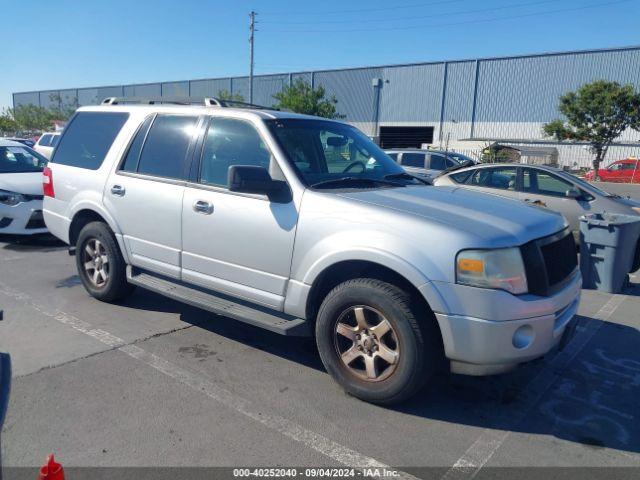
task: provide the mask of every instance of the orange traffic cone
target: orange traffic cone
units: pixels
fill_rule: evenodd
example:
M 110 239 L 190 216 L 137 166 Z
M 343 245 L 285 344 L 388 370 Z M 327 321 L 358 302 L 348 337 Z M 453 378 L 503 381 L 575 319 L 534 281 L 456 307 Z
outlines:
M 45 465 L 41 467 L 39 475 L 38 480 L 65 480 L 64 471 L 61 464 L 55 462 L 53 454 L 48 454 Z

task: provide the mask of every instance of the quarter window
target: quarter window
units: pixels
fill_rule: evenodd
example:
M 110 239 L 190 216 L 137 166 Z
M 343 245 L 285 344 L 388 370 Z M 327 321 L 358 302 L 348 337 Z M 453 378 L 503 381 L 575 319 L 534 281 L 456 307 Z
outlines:
M 505 167 L 503 168 L 482 168 L 475 171 L 469 180 L 469 185 L 498 189 L 516 191 L 517 175 L 517 169 L 514 167 Z
M 401 158 L 401 162 L 402 166 L 410 167 L 415 168 L 425 168 L 425 154 L 419 153 L 403 153 Z
M 525 192 L 537 194 L 561 197 L 565 197 L 568 190 L 574 187 L 572 184 L 549 173 L 528 168 L 524 170 L 523 179 L 523 188 Z
M 101 165 L 114 140 L 127 120 L 129 115 L 123 112 L 79 112 L 65 129 L 51 161 L 53 163 L 94 170 L 98 169 Z
M 208 129 L 203 150 L 199 180 L 202 183 L 218 186 L 226 187 L 228 183 L 228 167 L 241 165 L 254 166 L 260 166 L 269 169 L 271 154 L 254 127 L 245 121 L 221 118 L 214 118 Z
M 138 163 L 137 172 L 154 176 L 175 179 L 185 179 L 185 159 L 192 139 L 196 131 L 198 117 L 192 116 L 170 115 L 158 115 L 152 125 L 145 142 Z

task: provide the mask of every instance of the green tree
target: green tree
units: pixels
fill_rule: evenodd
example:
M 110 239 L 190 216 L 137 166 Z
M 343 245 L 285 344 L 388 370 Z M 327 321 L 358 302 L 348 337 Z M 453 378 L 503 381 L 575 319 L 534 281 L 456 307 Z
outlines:
M 307 82 L 299 78 L 293 85 L 285 87 L 282 91 L 272 96 L 279 102 L 274 106 L 279 109 L 288 110 L 299 113 L 334 119 L 339 118 L 344 118 L 344 116 L 337 113 L 336 106 L 338 102 L 335 96 L 329 98 L 325 98 L 325 89 L 321 86 L 314 88 Z
M 242 94 L 236 93 L 233 94 L 227 90 L 219 90 L 217 96 L 218 99 L 240 102 L 244 102 L 245 100 Z
M 616 82 L 599 80 L 582 86 L 575 92 L 568 92 L 560 97 L 559 110 L 564 116 L 565 120 L 558 119 L 544 125 L 543 132 L 548 136 L 553 137 L 561 141 L 567 140 L 588 142 L 594 155 L 593 166 L 596 176 L 601 163 L 605 158 L 608 150 L 612 143 L 617 138 L 628 128 L 640 129 L 640 96 L 631 84 L 622 86 Z
M 24 131 L 41 131 L 50 129 L 55 116 L 53 112 L 42 107 L 31 104 L 21 105 L 13 109 L 8 109 L 10 114 L 17 124 L 19 130 Z
M 4 110 L 0 116 L 0 135 L 5 134 L 15 134 L 18 129 L 18 125 L 11 114 L 11 110 Z

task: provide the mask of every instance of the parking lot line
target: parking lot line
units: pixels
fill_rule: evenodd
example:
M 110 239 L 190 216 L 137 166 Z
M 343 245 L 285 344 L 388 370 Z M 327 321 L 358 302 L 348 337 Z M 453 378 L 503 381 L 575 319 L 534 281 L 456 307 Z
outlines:
M 392 470 L 399 474 L 394 478 L 415 480 L 417 478 L 405 472 L 401 472 L 375 459 L 362 454 L 313 431 L 309 430 L 286 418 L 264 412 L 246 400 L 219 386 L 200 375 L 192 373 L 168 361 L 133 344 L 128 344 L 122 339 L 103 330 L 94 328 L 87 322 L 59 310 L 50 311 L 33 300 L 30 295 L 16 290 L 0 281 L 0 293 L 19 299 L 42 314 L 95 339 L 110 347 L 119 351 L 190 387 L 195 391 L 202 393 L 214 400 L 258 422 L 266 427 L 308 447 L 345 466 L 357 468 L 374 468 Z
M 569 365 L 586 346 L 599 330 L 605 321 L 609 319 L 626 298 L 624 295 L 614 295 L 600 309 L 578 332 L 568 344 L 563 351 L 555 355 L 546 365 L 524 388 L 522 392 L 525 401 L 511 409 L 507 408 L 501 412 L 501 417 L 508 417 L 510 424 L 516 425 L 522 422 L 527 414 L 543 396 L 559 377 L 559 370 Z M 505 441 L 510 432 L 492 429 L 485 429 L 479 437 L 443 476 L 441 480 L 465 480 L 474 478 L 482 468 Z

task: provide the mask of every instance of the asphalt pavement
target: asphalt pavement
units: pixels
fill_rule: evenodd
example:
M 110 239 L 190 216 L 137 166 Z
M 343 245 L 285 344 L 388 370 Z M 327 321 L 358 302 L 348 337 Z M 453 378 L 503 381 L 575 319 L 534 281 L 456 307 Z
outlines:
M 283 466 L 388 466 L 418 477 L 468 478 L 504 467 L 640 466 L 640 276 L 633 276 L 631 285 L 621 296 L 583 290 L 578 330 L 566 349 L 519 368 L 511 374 L 480 378 L 441 374 L 412 400 L 392 408 L 369 405 L 347 395 L 326 374 L 312 340 L 283 337 L 190 307 L 140 289 L 124 303 L 115 305 L 98 302 L 83 290 L 65 246 L 50 237 L 28 240 L 0 239 L 0 309 L 4 309 L 4 320 L 0 321 L 0 351 L 10 352 L 13 362 L 13 388 L 2 438 L 2 461 L 9 467 L 37 467 L 51 451 L 66 468 L 80 467 Z

